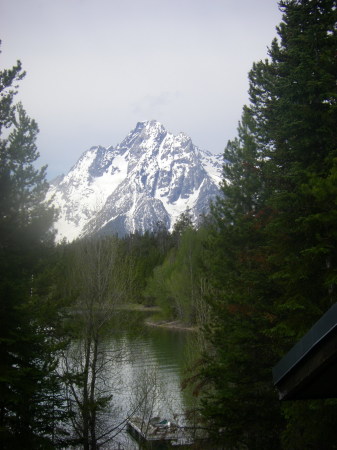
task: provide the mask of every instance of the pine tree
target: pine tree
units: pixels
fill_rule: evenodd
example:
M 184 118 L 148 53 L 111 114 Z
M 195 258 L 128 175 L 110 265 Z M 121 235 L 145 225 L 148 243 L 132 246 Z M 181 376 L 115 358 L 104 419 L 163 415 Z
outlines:
M 284 14 L 284 21 L 279 28 L 280 42 L 274 41 L 270 51 L 273 64 L 277 67 L 277 76 L 269 89 L 274 98 L 273 106 L 265 115 L 267 122 L 263 125 L 270 142 L 269 170 L 273 175 L 273 193 L 269 201 L 275 212 L 275 216 L 268 229 L 269 243 L 272 250 L 270 260 L 274 266 L 273 279 L 279 294 L 274 297 L 275 312 L 279 318 L 273 333 L 282 342 L 280 353 L 288 350 L 335 301 L 337 260 L 335 250 L 337 245 L 336 222 L 336 163 L 337 141 L 335 126 L 337 122 L 337 61 L 336 57 L 337 39 L 336 27 L 337 19 L 337 2 L 332 0 L 311 0 L 313 1 L 280 2 Z M 334 431 L 337 418 L 336 405 L 332 402 L 306 401 L 301 406 L 291 403 L 284 406 L 287 425 L 283 437 L 286 448 L 301 448 L 305 447 L 334 448 Z M 315 427 L 319 416 L 319 427 Z
M 208 300 L 212 310 L 212 320 L 205 330 L 205 334 L 210 346 L 204 355 L 199 376 L 200 382 L 208 387 L 203 399 L 203 412 L 213 433 L 213 439 L 220 440 L 228 447 L 258 449 L 279 447 L 279 435 L 282 422 L 279 403 L 271 382 L 270 363 L 276 360 L 273 346 L 268 334 L 273 325 L 273 314 L 269 302 L 273 292 L 273 286 L 268 281 L 270 269 L 265 249 L 265 227 L 270 219 L 271 213 L 266 205 L 266 192 L 263 177 L 263 161 L 260 156 L 260 151 L 250 110 L 246 107 L 238 130 L 239 136 L 235 141 L 228 143 L 224 155 L 225 162 L 223 174 L 222 196 L 213 207 L 213 228 L 210 233 L 208 246 L 209 254 L 206 263 L 212 289 Z
M 54 215 L 54 211 L 43 203 L 47 185 L 45 178 L 46 168 L 36 169 L 34 165 L 39 156 L 35 143 L 38 130 L 36 122 L 28 117 L 21 104 L 13 104 L 16 88 L 16 84 L 24 75 L 19 61 L 12 69 L 0 71 L 0 189 L 1 193 L 0 204 L 0 362 L 1 369 L 0 386 L 0 437 L 2 448 L 48 448 L 53 446 L 54 417 L 62 417 L 57 411 L 62 402 L 59 397 L 59 380 L 55 372 L 56 363 L 55 356 L 56 348 L 52 336 L 52 327 L 39 312 L 44 308 L 40 301 L 47 296 L 40 297 L 38 285 L 42 258 L 52 243 L 53 237 L 50 230 Z
M 274 277 L 280 285 L 283 295 L 279 300 L 283 311 L 288 306 L 290 311 L 305 311 L 306 320 L 301 319 L 293 328 L 301 335 L 329 306 L 334 300 L 334 285 L 329 280 L 336 267 L 335 247 L 336 243 L 336 215 L 330 208 L 335 202 L 333 183 L 336 167 L 337 138 L 334 127 L 337 121 L 336 99 L 337 93 L 336 81 L 337 65 L 335 50 L 337 45 L 336 24 L 337 19 L 336 0 L 313 0 L 311 1 L 281 2 L 280 6 L 285 12 L 284 21 L 279 28 L 280 42 L 274 41 L 270 51 L 273 64 L 277 69 L 273 85 L 267 86 L 274 99 L 269 112 L 265 111 L 265 123 L 260 127 L 265 129 L 270 143 L 270 151 L 265 154 L 270 157 L 268 165 L 272 178 L 273 194 L 269 202 L 277 214 L 270 230 L 276 268 Z M 263 80 L 256 80 L 256 84 L 264 85 Z
M 284 18 L 278 29 L 279 40 L 274 40 L 269 51 L 269 59 L 255 63 L 249 75 L 250 87 L 250 105 L 244 111 L 238 139 L 229 143 L 225 151 L 223 198 L 218 201 L 213 211 L 216 228 L 210 239 L 209 275 L 212 279 L 213 293 L 209 301 L 213 311 L 213 319 L 206 332 L 210 345 L 201 373 L 201 381 L 211 387 L 205 398 L 204 412 L 217 433 L 221 429 L 224 442 L 237 448 L 278 448 L 281 444 L 282 417 L 272 384 L 271 371 L 273 365 L 313 324 L 334 300 L 337 261 L 336 256 L 336 160 L 337 142 L 335 128 L 337 121 L 337 61 L 336 57 L 337 39 L 336 27 L 337 3 L 332 0 L 289 0 L 279 2 Z M 322 429 L 329 440 L 323 448 L 334 448 L 332 426 L 336 411 L 331 403 L 328 408 L 307 401 L 300 409 L 290 404 L 284 408 L 287 425 L 283 437 L 284 448 L 322 447 Z M 323 422 L 313 434 L 312 425 L 319 414 Z

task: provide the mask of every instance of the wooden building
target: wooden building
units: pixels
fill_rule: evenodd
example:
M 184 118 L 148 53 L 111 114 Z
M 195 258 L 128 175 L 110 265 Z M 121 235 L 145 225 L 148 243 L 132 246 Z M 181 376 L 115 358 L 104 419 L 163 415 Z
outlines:
M 278 390 L 280 400 L 310 399 L 337 398 L 337 303 L 335 303 L 313 326 L 308 332 L 279 362 L 273 369 L 273 374 L 274 384 Z

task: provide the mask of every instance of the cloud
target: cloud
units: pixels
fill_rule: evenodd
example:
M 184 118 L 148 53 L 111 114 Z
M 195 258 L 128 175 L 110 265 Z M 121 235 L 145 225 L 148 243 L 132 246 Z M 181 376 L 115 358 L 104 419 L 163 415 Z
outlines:
M 3 43 L 0 66 L 9 68 L 20 58 L 28 75 L 20 86 L 18 98 L 40 127 L 39 147 L 42 163 L 48 163 L 50 176 L 66 171 L 74 164 L 82 152 L 94 144 L 114 145 L 121 141 L 139 120 L 157 119 L 171 132 L 185 131 L 196 144 L 217 153 L 222 152 L 227 140 L 234 137 L 243 104 L 247 102 L 248 72 L 253 62 L 265 57 L 280 18 L 276 0 L 210 0 L 0 0 L 2 11 L 0 22 Z
M 132 107 L 132 113 L 145 117 L 149 118 L 152 113 L 158 114 L 161 113 L 179 98 L 182 95 L 177 91 L 175 92 L 163 92 L 156 95 L 147 94 L 134 103 Z

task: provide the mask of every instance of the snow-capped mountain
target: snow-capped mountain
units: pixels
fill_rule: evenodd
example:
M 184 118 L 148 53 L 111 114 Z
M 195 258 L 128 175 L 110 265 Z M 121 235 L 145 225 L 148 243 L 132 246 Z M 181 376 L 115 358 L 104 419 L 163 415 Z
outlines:
M 55 225 L 58 241 L 65 238 L 69 241 L 87 235 L 97 233 L 117 233 L 121 236 L 131 232 L 151 230 L 161 221 L 170 230 L 181 213 L 189 209 L 196 223 L 201 213 L 207 212 L 210 200 L 218 194 L 221 175 L 221 157 L 200 149 L 194 145 L 189 137 L 182 133 L 175 136 L 168 132 L 158 121 L 140 122 L 117 147 L 104 148 L 100 146 L 91 148 L 83 154 L 66 176 L 58 177 L 51 183 L 47 198 L 52 198 L 54 206 L 59 210 L 59 218 Z

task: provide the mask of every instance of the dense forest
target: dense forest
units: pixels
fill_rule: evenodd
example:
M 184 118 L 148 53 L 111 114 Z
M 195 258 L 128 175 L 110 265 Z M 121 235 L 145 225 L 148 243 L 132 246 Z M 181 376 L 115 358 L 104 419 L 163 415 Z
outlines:
M 99 346 L 115 315 L 126 305 L 158 306 L 158 320 L 174 320 L 196 327 L 199 347 L 184 384 L 192 389 L 198 400 L 198 412 L 214 448 L 239 449 L 336 449 L 337 401 L 332 399 L 280 402 L 272 380 L 272 368 L 336 300 L 337 274 L 337 4 L 336 0 L 285 0 L 278 3 L 284 15 L 265 60 L 254 63 L 249 74 L 249 104 L 244 107 L 236 138 L 227 144 L 224 153 L 221 194 L 197 229 L 186 210 L 170 232 L 159 222 L 156 229 L 143 235 L 93 237 L 55 245 L 52 225 L 57 213 L 44 199 L 47 188 L 46 167 L 35 169 L 39 156 L 36 145 L 38 126 L 14 100 L 18 84 L 25 74 L 19 61 L 10 69 L 0 71 L 0 312 L 0 442 L 3 449 L 76 448 L 93 449 L 111 446 L 118 431 L 104 420 L 112 398 L 107 385 L 104 390 L 99 383 L 107 357 Z

